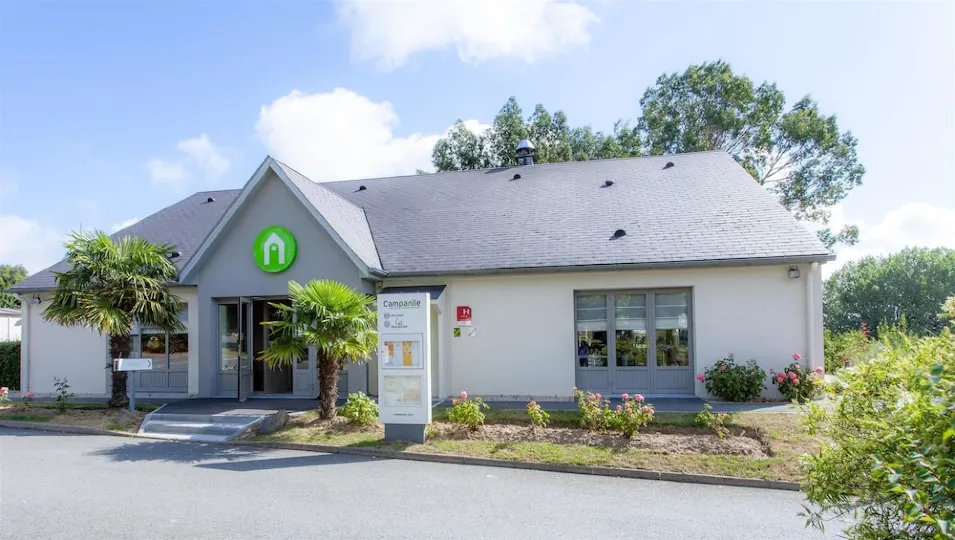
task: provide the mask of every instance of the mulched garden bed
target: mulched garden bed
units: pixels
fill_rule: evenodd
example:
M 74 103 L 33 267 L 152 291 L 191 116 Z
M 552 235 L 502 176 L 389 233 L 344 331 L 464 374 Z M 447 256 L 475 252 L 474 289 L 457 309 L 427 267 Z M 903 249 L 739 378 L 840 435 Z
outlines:
M 768 443 L 757 430 L 734 428 L 729 435 L 721 439 L 707 429 L 665 425 L 653 425 L 645 427 L 630 440 L 620 433 L 561 427 L 535 428 L 525 425 L 491 424 L 472 430 L 464 426 L 443 422 L 434 422 L 429 429 L 429 440 L 470 440 L 509 443 L 530 442 L 588 446 L 618 449 L 640 449 L 662 454 L 696 454 L 741 456 L 758 458 L 773 456 Z M 383 438 L 384 431 L 383 426 L 361 427 L 349 424 L 346 419 L 339 417 L 331 421 L 315 420 L 298 425 L 341 433 L 374 433 Z

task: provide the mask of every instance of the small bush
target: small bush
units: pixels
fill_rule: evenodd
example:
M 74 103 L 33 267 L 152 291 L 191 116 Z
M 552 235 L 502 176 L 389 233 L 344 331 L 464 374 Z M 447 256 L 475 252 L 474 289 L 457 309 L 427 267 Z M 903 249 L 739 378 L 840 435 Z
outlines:
M 32 403 L 36 395 L 32 392 L 25 392 L 22 396 L 22 401 L 24 405 L 28 408 L 32 408 Z
M 549 422 L 550 416 L 536 401 L 530 401 L 527 406 L 527 411 L 533 427 L 542 428 L 546 427 Z
M 782 396 L 788 400 L 804 403 L 820 396 L 824 390 L 825 384 L 823 377 L 824 372 L 822 366 L 810 371 L 809 367 L 803 368 L 799 362 L 801 356 L 797 353 L 793 355 L 794 361 L 781 372 L 777 373 L 771 370 L 771 383 L 777 387 Z
M 15 390 L 20 388 L 20 351 L 21 345 L 20 341 L 0 341 L 0 386 L 8 387 Z
M 456 424 L 464 425 L 473 430 L 484 424 L 485 416 L 483 409 L 491 408 L 479 397 L 469 399 L 467 393 L 462 391 L 459 397 L 453 400 L 448 416 L 450 422 Z
M 62 413 L 69 407 L 75 398 L 75 394 L 69 391 L 70 386 L 66 377 L 62 379 L 54 377 L 54 386 L 56 390 L 56 396 L 55 403 L 57 408 Z
M 765 388 L 766 372 L 756 364 L 755 360 L 748 361 L 746 365 L 737 365 L 731 353 L 725 358 L 718 361 L 711 367 L 706 368 L 703 374 L 698 374 L 697 379 L 702 382 L 709 393 L 724 400 L 737 402 L 754 400 L 759 397 Z
M 346 402 L 337 412 L 348 419 L 351 423 L 359 425 L 373 425 L 377 423 L 379 414 L 379 408 L 376 402 L 362 392 L 357 392 L 348 395 Z
M 636 394 L 632 397 L 625 393 L 622 397 L 623 404 L 616 407 L 614 413 L 614 420 L 612 423 L 616 429 L 620 430 L 626 437 L 630 438 L 639 431 L 639 429 L 653 421 L 654 409 L 652 405 L 643 403 L 644 399 L 642 395 Z
M 867 361 L 877 356 L 882 347 L 880 343 L 869 338 L 868 328 L 864 324 L 861 329 L 837 334 L 824 329 L 824 346 L 825 368 L 826 372 L 834 374 L 841 369 Z
M 600 393 L 583 392 L 575 387 L 574 394 L 580 416 L 581 426 L 588 429 L 595 430 L 606 429 L 613 426 L 614 418 L 609 406 L 609 399 L 603 398 Z
M 10 401 L 9 396 L 9 389 L 6 387 L 0 387 L 0 403 L 4 402 L 8 402 Z
M 731 415 L 724 413 L 713 414 L 712 407 L 709 403 L 706 403 L 703 410 L 695 417 L 695 424 L 711 429 L 721 439 L 730 433 L 729 429 L 725 425 L 727 421 L 731 418 Z

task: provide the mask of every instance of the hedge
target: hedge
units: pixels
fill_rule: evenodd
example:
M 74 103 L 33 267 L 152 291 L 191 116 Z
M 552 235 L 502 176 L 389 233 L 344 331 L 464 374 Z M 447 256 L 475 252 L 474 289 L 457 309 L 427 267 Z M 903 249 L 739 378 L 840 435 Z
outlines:
M 19 341 L 2 341 L 0 344 L 0 386 L 8 387 L 12 390 L 18 390 L 20 387 L 20 347 L 21 345 Z

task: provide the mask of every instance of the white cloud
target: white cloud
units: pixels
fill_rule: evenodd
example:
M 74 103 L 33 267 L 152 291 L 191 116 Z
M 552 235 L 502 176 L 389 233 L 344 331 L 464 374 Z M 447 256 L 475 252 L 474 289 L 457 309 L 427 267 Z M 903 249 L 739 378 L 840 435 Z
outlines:
M 212 143 L 208 135 L 204 133 L 198 137 L 179 141 L 176 146 L 182 155 L 177 159 L 153 158 L 147 161 L 146 167 L 152 181 L 157 184 L 170 186 L 179 189 L 183 188 L 187 181 L 200 176 L 210 183 L 221 177 L 230 167 L 230 162 L 223 154 L 221 149 Z
M 955 248 L 955 209 L 920 203 L 907 203 L 885 213 L 879 222 L 869 223 L 864 220 L 847 220 L 842 204 L 833 207 L 830 225 L 833 230 L 838 230 L 849 223 L 859 226 L 859 241 L 855 246 L 847 247 L 836 246 L 837 258 L 836 262 L 823 265 L 824 275 L 828 276 L 847 262 L 856 260 L 868 255 L 882 255 L 898 251 L 906 247 L 915 246 L 932 248 L 939 247 Z
M 23 264 L 31 274 L 47 267 L 61 259 L 64 253 L 63 243 L 67 240 L 67 236 L 53 228 L 45 226 L 36 221 L 13 215 L 5 214 L 0 216 L 0 264 Z
M 115 233 L 132 225 L 140 221 L 140 218 L 130 218 L 119 223 L 113 224 L 110 228 L 110 234 Z
M 431 153 L 434 145 L 442 134 L 426 134 L 416 133 L 403 137 L 394 136 L 393 129 L 400 121 L 389 102 L 375 102 L 350 90 L 340 88 L 328 93 L 306 94 L 296 90 L 261 108 L 256 127 L 257 134 L 272 156 L 287 163 L 315 181 L 323 181 L 407 174 L 413 174 L 416 169 L 432 170 Z M 481 131 L 489 127 L 475 120 L 469 120 L 464 123 L 473 130 Z
M 578 2 L 561 0 L 403 0 L 384 2 L 380 0 L 337 0 L 340 19 L 351 32 L 352 55 L 359 61 L 375 61 L 382 70 L 399 68 L 410 56 L 424 51 L 454 47 L 463 62 L 473 63 L 499 57 L 515 57 L 529 63 L 588 43 L 590 39 L 589 26 L 599 20 L 595 14 Z

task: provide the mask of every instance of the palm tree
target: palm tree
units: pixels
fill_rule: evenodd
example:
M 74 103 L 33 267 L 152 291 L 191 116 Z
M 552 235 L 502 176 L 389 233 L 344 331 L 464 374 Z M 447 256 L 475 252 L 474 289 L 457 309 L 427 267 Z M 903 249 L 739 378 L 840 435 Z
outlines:
M 169 257 L 172 246 L 153 244 L 141 238 L 125 237 L 116 242 L 100 230 L 84 233 L 73 233 L 65 245 L 70 269 L 65 272 L 55 272 L 56 289 L 50 306 L 42 314 L 46 320 L 69 326 L 80 326 L 92 329 L 109 336 L 110 358 L 128 358 L 131 350 L 130 334 L 135 323 L 153 326 L 169 332 L 184 330 L 179 314 L 184 306 L 183 302 L 167 288 L 167 283 L 176 278 L 178 270 Z M 126 392 L 126 372 L 112 373 L 112 396 L 108 404 L 113 407 L 125 407 L 128 403 Z
M 347 362 L 358 362 L 368 359 L 377 347 L 377 313 L 369 307 L 375 302 L 374 297 L 362 294 L 341 283 L 329 280 L 313 280 L 303 286 L 293 280 L 289 282 L 290 305 L 275 303 L 271 304 L 277 310 L 277 320 L 264 322 L 274 332 L 269 347 L 259 355 L 270 367 L 291 365 L 307 355 L 309 347 L 315 347 L 318 359 L 321 418 L 328 419 L 335 418 L 339 369 Z

